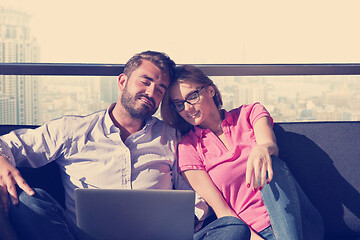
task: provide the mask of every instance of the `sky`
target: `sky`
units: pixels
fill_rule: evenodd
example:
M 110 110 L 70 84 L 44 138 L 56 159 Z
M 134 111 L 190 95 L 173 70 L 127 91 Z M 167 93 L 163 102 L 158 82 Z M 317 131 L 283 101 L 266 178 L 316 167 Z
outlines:
M 111 0 L 64 0 L 60 1 L 46 0 L 0 0 L 0 5 L 26 12 L 31 16 L 30 23 L 31 33 L 40 45 L 41 57 L 40 62 L 79 63 L 100 63 L 123 64 L 134 54 L 146 50 L 165 51 L 176 63 L 207 64 L 278 63 L 360 63 L 360 34 L 358 28 L 360 21 L 360 0 L 304 0 L 298 1 L 286 0 L 251 0 L 247 1 L 241 0 L 184 0 L 180 1 L 164 0 L 139 0 L 135 1 Z

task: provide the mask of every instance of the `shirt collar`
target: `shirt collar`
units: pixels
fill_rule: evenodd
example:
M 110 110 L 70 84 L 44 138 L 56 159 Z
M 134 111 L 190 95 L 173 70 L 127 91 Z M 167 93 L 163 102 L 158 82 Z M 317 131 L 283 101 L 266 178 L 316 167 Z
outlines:
M 223 123 L 226 122 L 230 125 L 232 125 L 234 123 L 234 119 L 232 114 L 228 112 L 224 109 L 220 110 L 223 112 L 224 119 Z
M 193 134 L 199 138 L 203 138 L 204 137 L 206 132 L 204 131 L 208 129 L 199 128 L 201 127 L 194 126 Z
M 114 132 L 118 132 L 120 131 L 114 124 L 110 116 L 110 111 L 111 113 L 115 106 L 115 103 L 114 103 L 110 105 L 105 114 L 104 119 L 104 132 L 108 135 Z
M 148 117 L 145 122 L 145 126 L 142 128 L 145 130 L 152 126 L 154 124 L 158 121 L 159 121 L 156 117 L 150 116 L 152 117 Z

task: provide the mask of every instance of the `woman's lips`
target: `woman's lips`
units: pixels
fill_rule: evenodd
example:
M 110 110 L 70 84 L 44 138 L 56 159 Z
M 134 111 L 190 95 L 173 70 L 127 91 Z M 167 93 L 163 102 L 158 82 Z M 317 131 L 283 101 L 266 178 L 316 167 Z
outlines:
M 188 115 L 189 118 L 193 118 L 197 116 L 198 115 L 200 111 L 196 111 L 196 112 L 189 114 Z

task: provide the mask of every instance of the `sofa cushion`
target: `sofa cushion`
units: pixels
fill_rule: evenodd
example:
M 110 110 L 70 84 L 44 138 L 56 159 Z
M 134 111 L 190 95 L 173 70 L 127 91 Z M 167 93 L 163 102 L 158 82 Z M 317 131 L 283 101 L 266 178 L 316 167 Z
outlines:
M 326 238 L 333 237 L 337 239 L 342 239 L 342 237 L 356 237 L 360 238 L 360 144 L 360 122 L 311 122 L 307 123 L 279 123 L 275 124 L 274 128 L 280 152 L 280 156 L 288 165 L 291 171 L 309 198 L 320 212 L 323 218 L 325 226 L 325 234 Z

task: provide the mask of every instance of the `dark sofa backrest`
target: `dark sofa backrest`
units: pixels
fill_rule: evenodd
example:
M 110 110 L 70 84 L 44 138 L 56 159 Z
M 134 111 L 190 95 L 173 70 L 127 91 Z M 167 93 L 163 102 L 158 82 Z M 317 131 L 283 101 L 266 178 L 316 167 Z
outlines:
M 330 236 L 340 240 L 343 236 L 360 238 L 360 140 L 360 122 L 322 122 L 320 123 L 279 123 L 275 124 L 274 129 L 277 139 L 280 152 L 280 156 L 288 165 L 294 176 L 310 199 L 320 212 L 323 218 L 325 225 L 325 233 L 328 238 Z
M 325 226 L 325 234 L 326 238 L 343 239 L 354 237 L 360 238 L 360 140 L 360 122 L 323 122 L 319 123 L 275 123 L 274 128 L 280 151 L 280 156 L 288 165 L 292 173 L 307 195 L 320 212 L 324 220 Z M 60 176 L 57 164 L 54 162 L 47 166 L 37 169 L 21 169 L 21 172 L 31 186 L 41 187 L 45 189 L 62 204 L 64 205 L 64 191 L 60 180 Z M 22 128 L 35 128 L 35 126 L 2 125 L 0 128 L 0 135 L 7 133 L 13 129 Z

